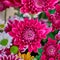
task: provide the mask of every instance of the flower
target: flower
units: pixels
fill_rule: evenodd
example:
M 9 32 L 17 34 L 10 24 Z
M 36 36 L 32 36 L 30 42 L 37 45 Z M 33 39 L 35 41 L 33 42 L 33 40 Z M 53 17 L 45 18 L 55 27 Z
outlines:
M 60 40 L 60 32 L 59 30 L 58 34 L 56 34 L 55 38 L 56 40 Z
M 23 21 L 23 18 L 21 18 L 16 15 L 13 16 L 8 19 L 8 20 L 7 24 L 4 26 L 7 26 L 4 30 L 5 30 L 5 32 L 11 31 L 12 26 L 11 28 L 11 26 L 15 19 L 15 21 L 18 22 L 16 20 L 21 21 Z M 8 24 L 8 26 L 6 25 Z
M 13 7 L 17 8 L 22 6 L 23 2 L 23 0 L 9 0 L 10 3 L 12 7 Z
M 41 43 L 40 45 L 41 39 L 45 39 L 48 33 L 51 32 L 51 28 L 48 28 L 46 24 L 40 24 L 42 23 L 37 21 L 39 20 L 35 19 L 30 19 L 30 20 L 27 18 L 25 18 L 24 21 L 19 21 L 15 20 L 11 23 L 10 21 L 7 26 L 9 28 L 6 28 L 6 32 L 11 36 L 13 37 L 13 44 L 18 46 L 21 51 L 24 47 L 28 46 L 28 51 L 33 52 L 31 51 L 37 52 L 37 49 L 41 47 Z M 16 24 L 17 24 L 17 25 L 16 26 Z
M 0 0 L 0 11 L 6 10 L 5 9 L 10 7 L 10 2 L 7 0 Z
M 10 47 L 12 44 L 12 37 L 7 34 L 4 32 L 2 33 L 0 33 L 0 50 L 7 48 L 11 48 Z
M 29 52 L 27 54 L 23 54 L 19 53 L 18 54 L 17 58 L 20 58 L 24 60 L 33 60 L 34 58 L 35 57 L 30 55 L 32 54 Z
M 17 8 L 22 6 L 23 2 L 23 0 L 0 0 L 0 11 L 2 11 L 6 9 L 6 8 L 13 7 Z
M 11 54 L 10 55 L 6 56 L 8 55 L 2 55 L 4 56 L 0 55 L 0 59 L 3 60 L 1 59 L 6 60 L 23 60 L 19 58 L 17 58 L 17 55 Z
M 35 4 L 34 0 L 30 0 L 26 1 L 28 0 L 23 0 L 23 4 L 24 3 L 22 7 L 21 6 L 20 10 L 22 13 L 26 13 L 35 14 L 41 11 L 41 8 L 36 7 Z
M 23 4 L 24 3 L 22 7 L 21 6 L 20 10 L 22 13 L 26 13 L 35 14 L 42 11 L 46 11 L 47 9 L 47 11 L 51 9 L 54 9 L 56 7 L 54 5 L 59 1 L 57 0 L 30 0 L 26 1 L 28 0 L 23 0 Z
M 41 60 L 57 60 L 55 59 L 60 60 L 58 59 L 59 57 L 58 56 L 60 53 L 59 54 L 60 49 L 60 45 L 59 43 L 58 45 L 56 40 L 52 40 L 51 38 L 48 38 L 48 42 L 45 44 L 43 49 L 45 50 L 42 52 Z
M 56 30 L 60 30 L 60 4 L 58 4 L 55 6 L 56 12 L 53 14 L 48 13 L 50 12 L 46 12 L 46 14 L 48 18 L 52 24 L 53 30 L 58 29 Z

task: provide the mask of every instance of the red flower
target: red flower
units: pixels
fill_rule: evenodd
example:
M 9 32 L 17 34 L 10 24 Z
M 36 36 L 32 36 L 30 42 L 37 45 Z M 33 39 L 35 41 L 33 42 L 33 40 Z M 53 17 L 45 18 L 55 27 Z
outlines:
M 12 4 L 10 5 L 17 8 L 22 6 L 23 2 L 23 0 L 10 0 L 8 1 Z
M 60 5 L 58 3 L 55 8 L 56 10 L 56 11 L 53 15 L 48 12 L 46 12 L 46 14 L 48 17 L 48 18 L 52 24 L 53 28 L 53 31 L 55 29 L 60 30 Z
M 46 11 L 47 9 L 47 11 L 51 9 L 54 9 L 56 7 L 54 5 L 59 1 L 57 0 L 23 0 L 24 4 L 23 5 L 20 9 L 20 10 L 22 13 L 26 13 L 35 14 L 42 11 Z
M 55 38 L 56 40 L 60 40 L 60 32 L 59 30 L 58 34 L 56 34 Z
M 7 8 L 9 8 L 10 4 L 11 3 L 7 0 L 1 0 L 0 3 L 0 11 L 2 11 L 6 9 Z
M 51 28 L 49 28 L 45 25 L 47 24 L 40 24 L 42 23 L 37 21 L 39 20 L 35 19 L 37 20 L 31 19 L 30 20 L 25 18 L 24 21 L 19 21 L 15 20 L 11 23 L 12 22 L 9 22 L 7 27 L 9 28 L 6 28 L 6 32 L 7 32 L 14 38 L 13 43 L 13 44 L 18 46 L 21 51 L 25 46 L 28 46 L 28 49 L 31 53 L 32 51 L 36 52 L 38 48 L 42 47 L 41 46 L 40 41 L 41 43 L 41 39 L 45 39 L 47 34 L 51 31 Z M 10 23 L 10 27 L 9 25 Z
M 53 39 L 49 38 L 47 43 L 45 44 L 43 54 L 42 52 L 41 60 L 55 60 L 59 58 L 58 56 L 60 53 L 59 54 L 60 49 L 60 45 L 56 43 L 58 42 L 55 40 L 51 40 Z

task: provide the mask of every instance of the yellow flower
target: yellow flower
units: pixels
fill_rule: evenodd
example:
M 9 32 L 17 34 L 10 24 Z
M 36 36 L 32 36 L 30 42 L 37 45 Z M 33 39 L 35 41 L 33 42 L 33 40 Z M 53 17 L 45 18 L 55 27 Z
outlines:
M 16 58 L 20 58 L 24 60 L 33 60 L 34 56 L 33 55 L 32 57 L 30 52 L 26 53 L 28 54 L 24 54 L 18 53 L 18 57 Z

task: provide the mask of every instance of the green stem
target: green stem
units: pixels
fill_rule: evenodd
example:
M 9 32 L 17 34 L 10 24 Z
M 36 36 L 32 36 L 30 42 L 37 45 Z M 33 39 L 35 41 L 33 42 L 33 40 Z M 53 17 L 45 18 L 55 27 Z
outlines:
M 6 23 L 7 11 L 8 10 L 5 10 L 5 14 L 4 18 L 5 22 L 3 23 Z
M 18 17 L 20 14 L 20 9 L 18 7 Z

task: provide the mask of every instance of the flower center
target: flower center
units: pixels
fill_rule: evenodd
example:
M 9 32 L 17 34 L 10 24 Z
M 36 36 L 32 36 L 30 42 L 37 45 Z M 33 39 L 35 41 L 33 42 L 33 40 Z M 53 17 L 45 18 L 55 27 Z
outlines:
M 6 46 L 8 43 L 8 39 L 2 39 L 0 42 L 0 43 L 2 46 Z
M 49 56 L 54 56 L 56 52 L 56 48 L 52 45 L 48 46 L 48 47 L 46 51 Z
M 35 36 L 35 32 L 33 30 L 29 29 L 28 28 L 25 32 L 24 30 L 23 37 L 25 40 L 34 40 Z

